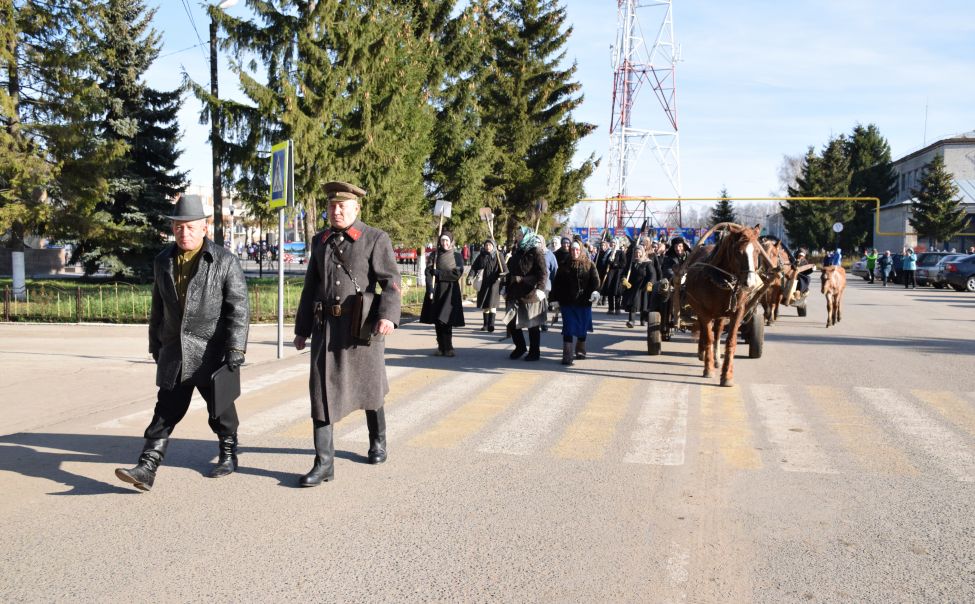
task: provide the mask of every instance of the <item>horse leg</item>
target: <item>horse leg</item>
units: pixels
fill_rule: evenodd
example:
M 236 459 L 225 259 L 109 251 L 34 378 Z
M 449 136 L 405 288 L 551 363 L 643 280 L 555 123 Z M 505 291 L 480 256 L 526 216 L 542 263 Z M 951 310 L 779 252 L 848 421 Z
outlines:
M 831 325 L 832 311 L 833 313 L 832 306 L 832 295 L 828 291 L 825 295 L 826 299 L 827 312 L 826 327 L 827 329 Z
M 843 295 L 846 290 L 840 290 L 837 295 L 835 301 L 835 309 L 836 317 L 834 323 L 841 321 L 841 306 Z
M 734 356 L 736 352 L 738 334 L 745 310 L 744 306 L 745 300 L 739 300 L 738 310 L 731 319 L 728 331 L 725 349 L 725 356 L 722 369 L 720 385 L 730 387 L 734 385 Z
M 719 369 L 720 349 L 720 339 L 725 323 L 722 319 L 715 319 L 713 326 L 713 342 L 711 347 L 713 362 L 713 369 Z
M 711 321 L 707 321 L 700 317 L 698 320 L 700 339 L 699 338 L 700 347 L 703 353 L 704 370 L 703 375 L 704 378 L 711 378 L 713 374 L 712 369 L 714 364 L 712 340 L 713 336 L 711 326 Z

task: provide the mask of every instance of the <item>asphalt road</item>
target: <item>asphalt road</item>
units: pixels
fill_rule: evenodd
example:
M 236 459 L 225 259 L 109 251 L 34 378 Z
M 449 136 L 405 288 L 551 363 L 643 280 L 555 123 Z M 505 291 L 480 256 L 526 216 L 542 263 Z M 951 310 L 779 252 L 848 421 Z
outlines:
M 476 331 L 481 318 L 468 311 L 469 327 L 456 330 L 457 358 L 433 358 L 434 336 L 430 326 L 407 324 L 387 342 L 389 455 L 386 465 L 368 466 L 364 415 L 354 414 L 337 425 L 336 481 L 315 489 L 296 489 L 296 480 L 312 465 L 307 396 L 307 352 L 276 360 L 274 327 L 253 327 L 240 407 L 241 470 L 227 478 L 207 479 L 217 448 L 198 401 L 178 428 L 152 493 L 138 493 L 115 479 L 113 469 L 135 463 L 153 402 L 153 365 L 145 352 L 145 327 L 0 325 L 0 601 L 316 601 L 353 602 L 429 601 L 640 602 L 973 602 L 975 592 L 975 294 L 881 287 L 851 280 L 841 324 L 826 330 L 823 296 L 812 293 L 808 318 L 799 319 L 790 307 L 766 333 L 764 358 L 752 360 L 740 346 L 733 389 L 703 379 L 689 334 L 679 334 L 657 358 L 647 357 L 642 333 L 599 309 L 588 360 L 561 367 L 559 334 L 544 334 L 542 362 L 508 361 L 509 343 Z

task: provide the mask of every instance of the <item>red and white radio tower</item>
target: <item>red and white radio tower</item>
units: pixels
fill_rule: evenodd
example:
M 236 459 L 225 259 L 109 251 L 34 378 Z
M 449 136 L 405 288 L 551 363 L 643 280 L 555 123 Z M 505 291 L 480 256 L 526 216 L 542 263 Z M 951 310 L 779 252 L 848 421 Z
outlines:
M 623 198 L 631 194 L 628 190 L 628 178 L 639 170 L 638 158 L 648 142 L 677 197 L 681 196 L 676 84 L 676 63 L 679 59 L 679 50 L 675 43 L 671 0 L 618 0 L 618 27 L 616 43 L 613 48 L 614 81 L 610 135 L 611 139 L 609 185 L 613 196 Z M 648 217 L 647 201 L 628 201 L 618 199 L 606 203 L 605 222 L 607 227 L 633 226 Z M 636 97 L 645 83 L 649 83 L 663 111 L 651 111 L 648 107 L 635 110 Z M 649 47 L 641 26 L 641 16 L 646 23 L 659 23 L 655 41 Z M 679 201 L 676 207 L 676 223 L 683 226 Z

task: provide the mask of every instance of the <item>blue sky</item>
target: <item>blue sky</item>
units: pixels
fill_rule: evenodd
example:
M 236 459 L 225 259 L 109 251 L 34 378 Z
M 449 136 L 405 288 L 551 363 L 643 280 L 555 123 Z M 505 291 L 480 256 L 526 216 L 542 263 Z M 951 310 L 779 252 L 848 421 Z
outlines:
M 853 0 L 779 1 L 673 0 L 673 21 L 682 59 L 677 68 L 680 153 L 684 197 L 714 197 L 726 186 L 731 196 L 765 196 L 779 191 L 777 174 L 784 155 L 802 155 L 810 144 L 820 149 L 831 136 L 847 133 L 858 123 L 875 123 L 889 142 L 895 159 L 938 139 L 975 129 L 975 3 L 970 0 Z M 600 167 L 586 183 L 587 195 L 596 197 L 615 193 L 607 182 L 613 71 L 610 50 L 616 35 L 617 2 L 609 0 L 570 0 L 564 3 L 573 32 L 566 49 L 566 61 L 575 61 L 585 100 L 574 116 L 599 127 L 579 145 L 579 160 L 592 153 L 603 159 Z M 163 55 L 146 76 L 152 86 L 163 89 L 178 86 L 183 68 L 200 83 L 208 82 L 206 47 L 176 52 L 199 43 L 181 0 L 160 0 L 155 27 L 163 34 Z M 186 101 L 180 120 L 184 131 L 182 164 L 195 184 L 208 184 L 211 177 L 207 128 L 198 124 L 200 104 L 193 97 Z M 631 174 L 630 195 L 672 196 L 673 190 L 648 148 Z M 636 109 L 655 119 L 664 116 L 649 87 L 637 97 Z M 201 39 L 207 41 L 208 17 L 199 1 L 187 0 Z M 651 42 L 663 12 L 641 8 L 642 24 Z M 225 67 L 221 69 L 221 96 L 237 95 L 235 80 Z M 247 12 L 244 1 L 229 11 L 240 16 Z

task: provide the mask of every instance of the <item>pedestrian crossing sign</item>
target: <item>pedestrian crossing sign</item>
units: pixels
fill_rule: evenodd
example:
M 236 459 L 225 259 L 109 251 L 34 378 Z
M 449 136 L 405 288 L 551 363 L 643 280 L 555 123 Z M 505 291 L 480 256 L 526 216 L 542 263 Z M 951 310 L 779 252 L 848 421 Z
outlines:
M 285 207 L 293 207 L 294 203 L 293 162 L 294 162 L 293 145 L 291 140 L 273 145 L 271 154 L 269 208 L 273 210 Z

